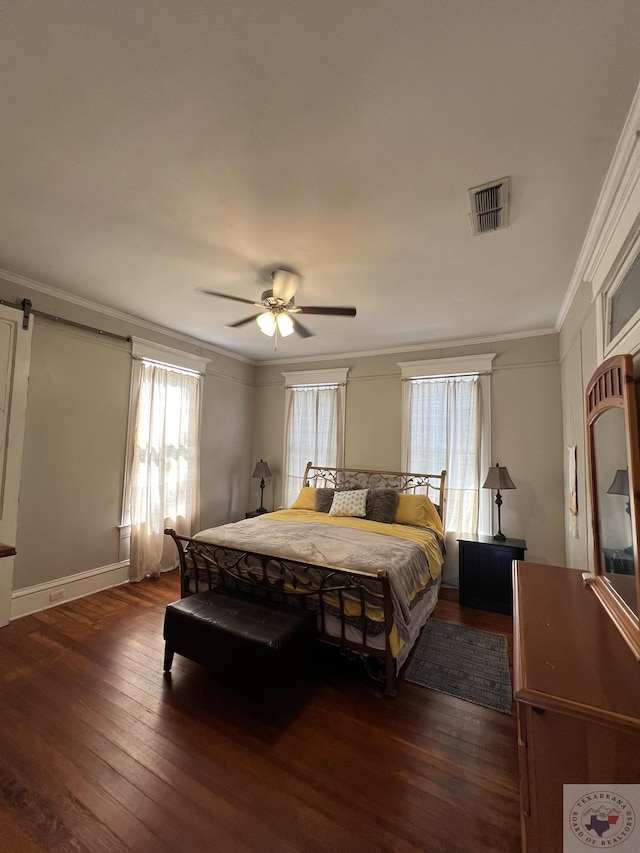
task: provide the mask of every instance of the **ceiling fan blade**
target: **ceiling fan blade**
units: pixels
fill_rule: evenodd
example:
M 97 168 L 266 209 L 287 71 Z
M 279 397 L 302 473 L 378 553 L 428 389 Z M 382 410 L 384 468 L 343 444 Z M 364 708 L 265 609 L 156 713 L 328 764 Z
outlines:
M 295 273 L 284 270 L 274 270 L 271 275 L 273 296 L 287 303 L 292 299 L 300 283 L 301 277 Z
M 257 319 L 257 317 L 261 316 L 260 314 L 256 314 L 251 316 L 235 322 L 233 323 L 225 324 L 229 327 L 233 328 L 237 328 L 247 324 Z
M 315 335 L 305 326 L 294 316 L 289 315 L 293 323 L 294 329 L 299 336 L 303 338 L 308 338 Z
M 206 289 L 202 288 L 196 288 L 196 292 L 204 294 L 227 299 L 247 304 L 253 305 L 256 303 L 252 300 L 234 296 L 227 294 Z
M 304 313 L 311 314 L 337 316 L 356 317 L 356 307 L 322 306 L 296 306 Z

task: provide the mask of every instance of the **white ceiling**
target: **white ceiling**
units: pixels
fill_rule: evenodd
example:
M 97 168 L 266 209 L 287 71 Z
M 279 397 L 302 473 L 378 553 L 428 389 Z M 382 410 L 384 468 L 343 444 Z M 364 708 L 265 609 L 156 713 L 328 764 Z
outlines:
M 186 333 L 257 360 L 273 358 L 273 344 L 253 323 L 236 330 L 224 325 L 253 313 L 252 307 L 195 293 L 198 286 L 258 299 L 270 269 L 286 263 L 305 276 L 296 300 L 301 304 L 358 306 L 356 319 L 309 316 L 303 320 L 317 335 L 304 341 L 295 335 L 279 343 L 278 357 L 375 349 L 548 328 L 555 322 L 640 75 L 640 3 L 636 0 L 274 0 L 110 0 L 22 0 L 3 6 L 0 18 L 0 266 L 74 295 Z M 483 237 L 470 236 L 468 187 L 511 175 L 511 226 Z

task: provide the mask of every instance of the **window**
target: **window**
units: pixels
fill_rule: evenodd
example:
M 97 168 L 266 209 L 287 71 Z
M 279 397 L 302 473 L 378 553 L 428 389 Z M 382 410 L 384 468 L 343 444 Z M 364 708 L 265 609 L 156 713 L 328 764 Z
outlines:
M 489 533 L 491 524 L 491 495 L 483 491 L 481 486 L 490 465 L 490 371 L 493 354 L 484 356 L 400 363 L 404 382 L 403 433 L 403 458 L 408 471 L 436 473 L 443 469 L 447 471 L 446 488 L 445 529 L 450 533 Z
M 601 293 L 598 302 L 602 327 L 603 357 L 623 353 L 636 353 L 640 347 L 640 232 L 633 239 L 624 253 L 620 262 L 615 265 L 615 271 L 608 286 Z
M 284 374 L 286 391 L 285 404 L 285 431 L 283 461 L 283 506 L 291 506 L 304 483 L 304 472 L 308 462 L 329 467 L 341 467 L 344 462 L 344 429 L 347 368 L 324 371 L 309 371 Z
M 136 580 L 174 566 L 175 560 L 172 545 L 163 534 L 167 525 L 188 536 L 198 518 L 199 486 L 199 446 L 201 375 L 208 361 L 134 339 L 128 463 L 126 476 L 124 517 L 130 528 L 130 578 Z
M 640 309 L 640 255 L 638 255 L 626 274 L 621 283 L 610 296 L 608 343 L 615 339 L 625 326 L 637 313 Z

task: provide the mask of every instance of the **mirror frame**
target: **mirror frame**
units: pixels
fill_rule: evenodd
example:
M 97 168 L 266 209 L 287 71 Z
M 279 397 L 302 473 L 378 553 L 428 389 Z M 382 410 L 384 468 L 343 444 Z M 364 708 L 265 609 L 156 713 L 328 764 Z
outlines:
M 613 588 L 607 578 L 602 558 L 594 433 L 594 425 L 603 412 L 613 409 L 621 409 L 624 416 L 629 482 L 629 500 L 635 573 L 636 602 L 640 605 L 640 585 L 638 527 L 640 516 L 640 453 L 637 409 L 633 363 L 632 355 L 618 355 L 609 358 L 600 365 L 591 378 L 586 390 L 586 409 L 589 480 L 592 514 L 592 524 L 594 555 L 594 576 L 590 585 L 636 657 L 640 662 L 640 620 Z

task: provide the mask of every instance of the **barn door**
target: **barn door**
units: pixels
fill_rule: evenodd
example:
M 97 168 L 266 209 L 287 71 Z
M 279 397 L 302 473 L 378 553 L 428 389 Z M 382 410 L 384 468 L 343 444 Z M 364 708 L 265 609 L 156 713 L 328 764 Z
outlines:
M 23 329 L 23 315 L 17 310 L 0 305 L 0 542 L 15 547 L 16 540 L 21 471 L 26 414 L 27 394 L 31 347 L 31 328 L 34 321 L 31 317 L 28 330 Z M 13 556 L 0 559 L 0 626 L 6 625 L 10 619 L 13 584 Z

